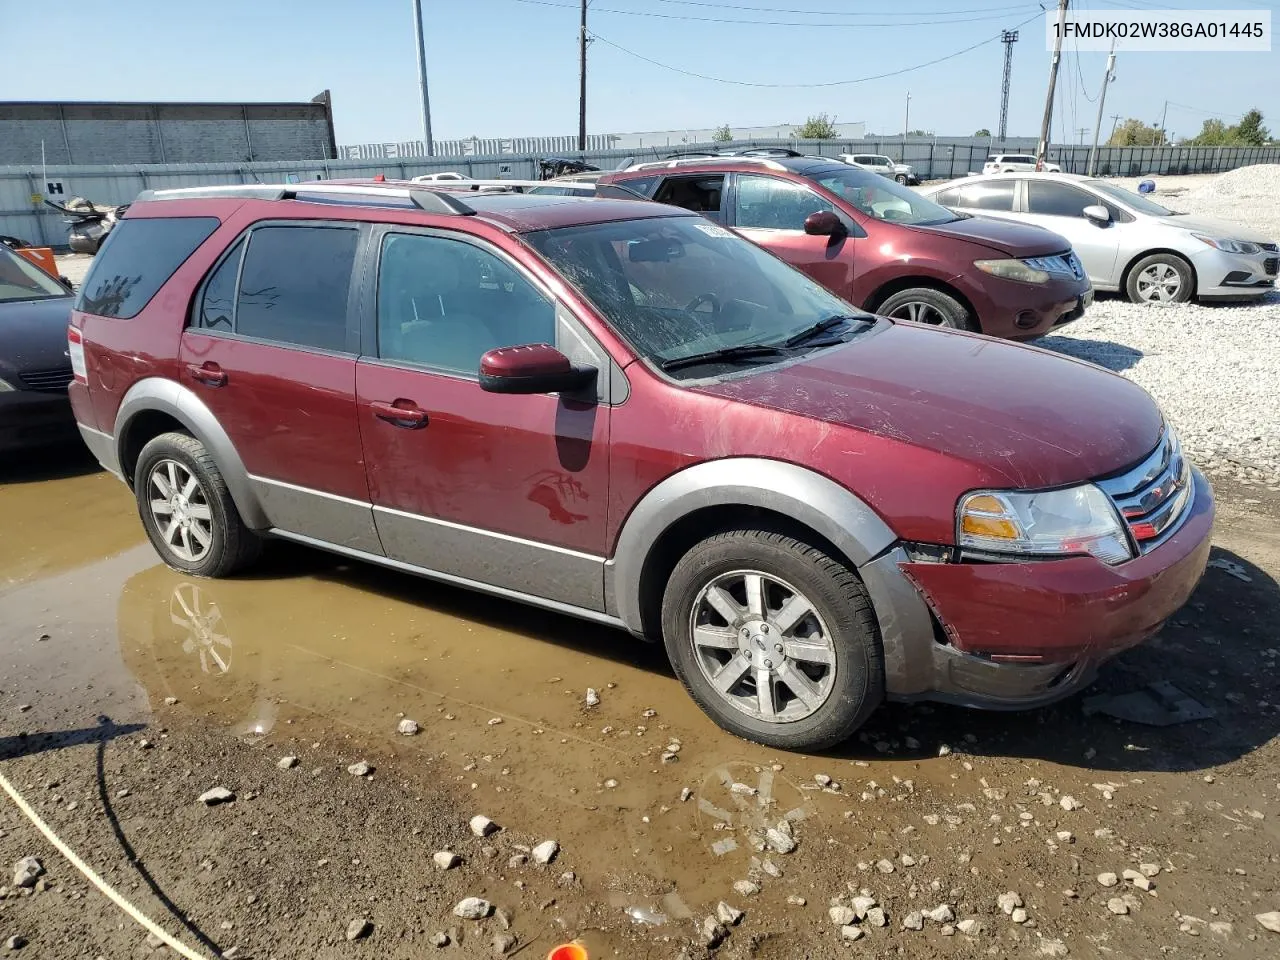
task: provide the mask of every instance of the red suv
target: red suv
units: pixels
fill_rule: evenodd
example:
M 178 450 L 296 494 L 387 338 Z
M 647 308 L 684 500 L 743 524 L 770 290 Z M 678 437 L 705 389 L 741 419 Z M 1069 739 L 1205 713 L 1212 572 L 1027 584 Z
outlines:
M 885 696 L 1015 708 L 1050 702 L 1086 685 L 1101 661 L 1152 634 L 1186 600 L 1206 566 L 1213 509 L 1209 484 L 1186 460 L 1155 402 L 1137 385 L 1097 367 L 1019 345 L 865 315 L 759 248 L 702 217 L 648 201 L 460 192 L 426 184 L 220 187 L 143 193 L 99 253 L 71 317 L 72 401 L 82 434 L 100 461 L 134 489 L 144 529 L 167 564 L 192 574 L 223 577 L 248 565 L 265 537 L 279 537 L 615 626 L 665 645 L 676 671 L 698 703 L 727 730 L 779 748 L 815 748 L 847 738 Z
M 831 160 L 807 157 L 769 159 L 737 157 L 682 159 L 641 164 L 600 178 L 600 183 L 621 184 L 661 202 L 688 208 L 732 229 L 805 272 L 835 294 L 873 313 L 1020 340 L 1038 337 L 1081 316 L 1094 295 L 1083 266 L 1065 238 L 1042 228 L 957 214 L 876 173 Z

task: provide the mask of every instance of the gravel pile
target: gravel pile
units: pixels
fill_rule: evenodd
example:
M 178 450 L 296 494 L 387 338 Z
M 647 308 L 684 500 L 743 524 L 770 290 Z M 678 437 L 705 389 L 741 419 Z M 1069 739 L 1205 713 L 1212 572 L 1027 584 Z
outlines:
M 1198 466 L 1246 480 L 1280 486 L 1280 291 L 1249 305 L 1135 304 L 1104 294 L 1081 319 L 1057 335 L 1040 340 L 1038 345 L 1106 366 L 1142 385 L 1159 402 Z M 1216 176 L 1157 177 L 1157 201 L 1179 211 L 1226 220 L 1261 229 L 1280 240 L 1280 165 L 1256 165 Z

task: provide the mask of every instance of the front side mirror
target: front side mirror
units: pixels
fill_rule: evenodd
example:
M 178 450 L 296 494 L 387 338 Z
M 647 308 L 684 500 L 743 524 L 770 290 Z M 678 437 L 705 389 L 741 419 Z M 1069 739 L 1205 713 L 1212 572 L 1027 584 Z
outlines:
M 814 212 L 807 216 L 804 222 L 804 232 L 809 235 L 820 236 L 840 236 L 846 231 L 840 219 L 835 213 L 828 210 Z
M 479 385 L 485 392 L 515 394 L 570 393 L 589 385 L 597 376 L 596 367 L 575 365 L 561 352 L 549 344 L 541 343 L 500 348 L 489 351 L 480 358 Z
M 1082 212 L 1084 216 L 1091 221 L 1100 224 L 1110 223 L 1112 218 L 1110 212 L 1104 205 L 1098 204 L 1093 204 L 1083 208 Z

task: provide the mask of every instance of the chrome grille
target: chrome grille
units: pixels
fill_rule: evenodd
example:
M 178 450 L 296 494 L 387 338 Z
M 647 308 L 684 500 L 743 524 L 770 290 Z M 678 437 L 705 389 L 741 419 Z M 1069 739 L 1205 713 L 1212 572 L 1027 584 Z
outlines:
M 35 391 L 56 393 L 66 391 L 68 386 L 73 379 L 72 368 L 68 367 L 49 370 L 27 371 L 20 374 L 20 378 L 28 389 Z
M 1054 275 L 1071 277 L 1077 280 L 1083 279 L 1085 275 L 1083 265 L 1073 250 L 1064 254 L 1023 259 L 1023 262 L 1030 267 Z
M 1192 498 L 1194 484 L 1190 464 L 1183 455 L 1178 440 L 1171 430 L 1166 430 L 1155 450 L 1138 465 L 1119 475 L 1099 481 L 1097 485 L 1111 498 L 1140 551 L 1144 553 L 1157 546 L 1174 533 L 1185 517 Z

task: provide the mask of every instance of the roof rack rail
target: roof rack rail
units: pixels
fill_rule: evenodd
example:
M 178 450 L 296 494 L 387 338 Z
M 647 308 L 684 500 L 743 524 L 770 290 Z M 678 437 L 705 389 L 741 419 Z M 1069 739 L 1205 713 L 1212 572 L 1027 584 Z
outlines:
M 318 181 L 298 184 L 273 185 L 265 184 L 222 185 L 141 191 L 135 202 L 222 198 L 305 201 L 314 198 L 321 202 L 348 199 L 366 198 L 371 205 L 378 205 L 378 200 L 395 199 L 406 200 L 426 212 L 447 215 L 474 215 L 476 211 L 459 198 L 424 184 L 410 187 L 372 182 L 366 184 L 335 184 Z
M 628 168 L 631 171 L 650 169 L 676 168 L 681 166 L 714 164 L 749 163 L 757 164 L 773 170 L 785 170 L 786 168 L 775 160 L 761 157 L 747 156 L 717 156 L 715 157 L 690 157 L 637 163 Z

